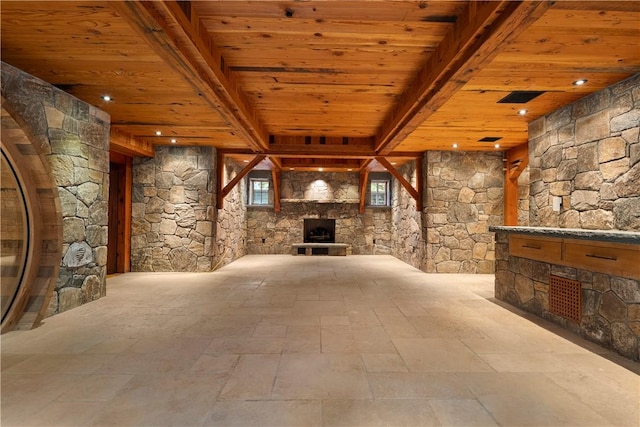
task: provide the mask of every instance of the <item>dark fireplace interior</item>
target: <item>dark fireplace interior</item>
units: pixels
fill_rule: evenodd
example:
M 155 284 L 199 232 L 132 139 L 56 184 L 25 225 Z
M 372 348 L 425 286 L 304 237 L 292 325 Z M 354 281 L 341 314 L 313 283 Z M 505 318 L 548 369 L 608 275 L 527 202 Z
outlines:
M 304 243 L 335 243 L 335 219 L 304 219 Z

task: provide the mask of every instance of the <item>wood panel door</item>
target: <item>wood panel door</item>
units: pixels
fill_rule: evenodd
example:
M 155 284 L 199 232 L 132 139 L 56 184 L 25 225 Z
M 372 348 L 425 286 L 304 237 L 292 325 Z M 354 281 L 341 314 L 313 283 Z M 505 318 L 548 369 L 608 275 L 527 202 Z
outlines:
M 131 157 L 120 155 L 115 155 L 112 152 L 110 167 L 109 206 L 108 241 L 107 268 L 107 274 L 123 273 L 130 271 L 130 238 L 131 216 L 131 191 L 132 179 Z

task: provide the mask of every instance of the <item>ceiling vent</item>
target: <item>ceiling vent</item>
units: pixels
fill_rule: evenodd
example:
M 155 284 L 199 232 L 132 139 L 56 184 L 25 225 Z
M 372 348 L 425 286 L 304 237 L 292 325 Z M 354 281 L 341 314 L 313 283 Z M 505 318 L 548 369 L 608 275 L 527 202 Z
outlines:
M 500 100 L 496 103 L 519 104 L 524 104 L 530 101 L 544 93 L 544 91 L 514 91 Z
M 488 136 L 478 140 L 478 142 L 495 142 L 501 139 L 502 139 L 502 137 Z

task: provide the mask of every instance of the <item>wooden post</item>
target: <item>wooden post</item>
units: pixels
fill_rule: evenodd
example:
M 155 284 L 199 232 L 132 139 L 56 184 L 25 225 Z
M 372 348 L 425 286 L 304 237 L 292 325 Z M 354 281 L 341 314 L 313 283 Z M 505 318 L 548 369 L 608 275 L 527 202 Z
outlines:
M 366 193 L 368 180 L 369 170 L 365 168 L 365 169 L 361 170 L 360 173 L 359 192 L 360 190 L 359 211 L 360 215 L 365 213 Z
M 280 195 L 281 175 L 281 171 L 277 169 L 272 169 L 272 176 L 274 192 L 274 212 L 279 213 L 281 209 L 280 200 Z
M 519 202 L 518 195 L 518 179 L 522 172 L 527 166 L 529 161 L 528 152 L 528 143 L 524 143 L 507 151 L 505 157 L 504 186 L 504 224 L 510 226 L 514 226 L 518 225 L 518 206 Z

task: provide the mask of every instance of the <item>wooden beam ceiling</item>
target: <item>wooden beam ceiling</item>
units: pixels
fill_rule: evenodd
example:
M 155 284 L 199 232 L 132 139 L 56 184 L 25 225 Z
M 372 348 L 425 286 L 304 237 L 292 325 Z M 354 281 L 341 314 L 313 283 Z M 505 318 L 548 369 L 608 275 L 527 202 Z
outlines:
M 235 81 L 225 74 L 224 60 L 211 43 L 201 37 L 199 23 L 196 12 L 192 10 L 190 2 L 156 1 L 111 2 L 112 7 L 135 28 L 150 46 L 162 57 L 186 80 L 192 83 L 200 96 L 204 97 L 230 124 L 236 133 L 242 137 L 249 147 L 258 152 L 268 147 L 267 135 L 263 127 L 257 120 L 255 111 L 245 100 Z
M 112 148 L 133 155 L 152 155 L 154 145 L 213 146 L 245 161 L 258 154 L 268 156 L 257 168 L 287 170 L 286 164 L 309 168 L 322 163 L 332 170 L 383 170 L 377 156 L 401 165 L 428 150 L 479 150 L 505 150 L 526 143 L 528 122 L 640 71 L 640 3 L 635 1 L 393 1 L 222 1 L 86 1 L 60 2 L 3 0 L 0 4 L 2 60 L 43 79 L 109 113 L 112 121 Z M 513 90 L 540 90 L 545 94 L 523 105 L 497 103 Z M 499 147 L 478 140 L 488 136 L 500 137 Z M 579 78 L 587 78 L 590 84 L 578 87 L 570 83 Z M 115 101 L 107 104 L 99 99 L 107 92 Z M 523 107 L 529 111 L 524 117 L 514 113 Z
M 498 52 L 503 44 L 513 39 L 543 14 L 552 3 L 544 1 L 488 1 L 486 2 L 468 2 L 465 10 L 413 81 L 404 93 L 399 103 L 391 110 L 384 122 L 376 138 L 375 149 L 379 154 L 387 155 L 392 151 L 412 132 L 443 105 L 484 65 L 489 63 Z

